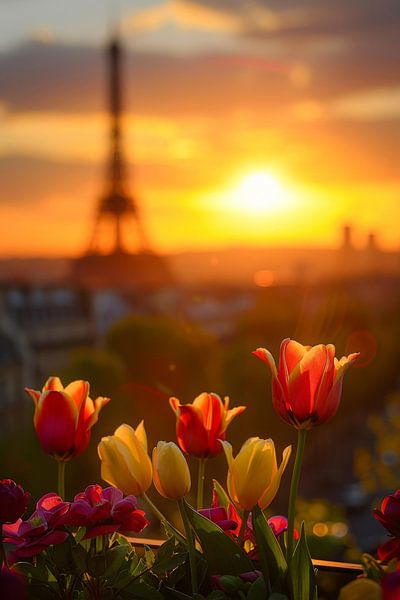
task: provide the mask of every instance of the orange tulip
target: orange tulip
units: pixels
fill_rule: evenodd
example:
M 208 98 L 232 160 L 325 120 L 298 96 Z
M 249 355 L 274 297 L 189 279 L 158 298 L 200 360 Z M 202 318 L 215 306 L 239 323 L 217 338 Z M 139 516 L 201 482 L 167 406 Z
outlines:
M 214 393 L 201 393 L 192 404 L 182 405 L 177 398 L 170 398 L 170 404 L 177 417 L 176 432 L 179 445 L 182 450 L 188 454 L 201 458 L 212 457 L 222 452 L 222 446 L 219 440 L 226 440 L 226 430 L 233 418 L 244 411 L 247 407 L 241 406 L 229 410 L 229 398 L 225 396 L 223 404 L 220 397 Z
M 67 461 L 83 452 L 89 444 L 92 426 L 97 422 L 99 413 L 102 407 L 109 402 L 109 398 L 99 397 L 93 402 L 89 396 L 89 383 L 81 380 L 72 382 L 64 388 L 59 377 L 50 377 L 45 384 L 41 392 L 26 388 L 24 389 L 32 398 L 35 404 L 34 425 L 39 442 L 43 450 L 59 460 Z
M 269 366 L 272 374 L 272 394 L 275 411 L 285 421 L 298 429 L 310 429 L 327 421 L 333 417 L 337 411 L 340 401 L 342 388 L 343 376 L 348 368 L 358 357 L 359 353 L 351 354 L 338 360 L 335 356 L 335 348 L 332 344 L 326 345 L 320 344 L 314 347 L 304 346 L 297 342 L 286 338 L 281 345 L 280 353 L 279 370 L 277 370 L 273 355 L 262 347 L 252 353 L 259 358 Z

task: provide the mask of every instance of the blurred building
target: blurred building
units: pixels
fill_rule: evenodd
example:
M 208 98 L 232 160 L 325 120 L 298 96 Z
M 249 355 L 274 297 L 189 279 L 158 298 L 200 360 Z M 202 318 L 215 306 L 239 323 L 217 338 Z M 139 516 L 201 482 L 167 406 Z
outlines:
M 68 362 L 71 351 L 82 346 L 93 345 L 96 332 L 91 297 L 83 290 L 57 286 L 43 286 L 11 284 L 0 287 L 0 419 L 3 427 L 14 427 L 25 415 L 24 407 L 28 405 L 23 393 L 24 386 L 40 387 L 50 375 L 58 375 Z

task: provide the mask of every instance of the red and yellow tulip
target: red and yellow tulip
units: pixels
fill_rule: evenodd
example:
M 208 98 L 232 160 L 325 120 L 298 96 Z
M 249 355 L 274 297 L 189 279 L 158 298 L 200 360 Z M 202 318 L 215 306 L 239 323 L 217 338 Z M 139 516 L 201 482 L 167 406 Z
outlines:
M 343 377 L 347 369 L 352 365 L 360 354 L 354 353 L 339 359 L 335 358 L 335 346 L 331 344 L 326 345 L 320 344 L 313 347 L 303 345 L 293 340 L 286 339 L 281 343 L 279 366 L 278 370 L 274 359 L 270 352 L 264 348 L 259 348 L 252 353 L 267 364 L 272 374 L 272 394 L 275 411 L 285 421 L 298 429 L 310 429 L 327 421 L 334 416 L 338 408 L 341 396 Z
M 88 382 L 80 380 L 72 382 L 64 388 L 59 377 L 50 377 L 45 384 L 41 392 L 26 388 L 26 392 L 31 396 L 35 404 L 34 425 L 39 442 L 44 451 L 59 460 L 66 461 L 82 453 L 88 446 L 91 435 L 91 429 L 97 421 L 101 408 L 109 402 L 110 398 L 98 397 L 93 401 L 89 396 L 89 386 Z
M 228 426 L 234 418 L 245 410 L 245 405 L 229 409 L 229 398 L 225 396 L 224 403 L 216 393 L 202 393 L 190 404 L 182 405 L 178 399 L 174 397 L 170 399 L 170 404 L 176 415 L 176 432 L 179 445 L 183 452 L 199 458 L 205 458 L 214 456 L 222 452 L 221 440 L 225 439 Z

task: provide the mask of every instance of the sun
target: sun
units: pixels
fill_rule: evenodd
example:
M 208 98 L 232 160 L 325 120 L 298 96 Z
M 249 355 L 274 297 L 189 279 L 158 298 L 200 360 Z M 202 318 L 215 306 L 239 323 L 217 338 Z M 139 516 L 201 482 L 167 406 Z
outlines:
M 285 191 L 279 179 L 270 173 L 262 171 L 257 171 L 248 174 L 241 180 L 234 193 L 234 200 L 236 205 L 242 209 L 244 208 L 253 212 L 259 212 L 270 211 L 279 208 L 285 200 Z

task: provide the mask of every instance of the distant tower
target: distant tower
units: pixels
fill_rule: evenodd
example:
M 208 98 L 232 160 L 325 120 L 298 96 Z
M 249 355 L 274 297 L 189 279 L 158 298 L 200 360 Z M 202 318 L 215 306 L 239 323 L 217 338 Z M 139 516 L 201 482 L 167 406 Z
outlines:
M 97 205 L 95 222 L 90 242 L 86 253 L 75 260 L 71 272 L 71 280 L 81 286 L 93 289 L 102 288 L 122 289 L 128 291 L 136 291 L 147 290 L 156 292 L 171 288 L 176 283 L 165 258 L 150 250 L 144 231 L 136 199 L 128 191 L 126 167 L 122 150 L 121 117 L 122 113 L 121 94 L 121 73 L 120 69 L 121 49 L 118 39 L 113 39 L 108 49 L 110 94 L 109 98 L 110 108 L 111 133 L 110 154 L 107 167 L 106 192 Z M 100 251 L 101 224 L 107 221 L 112 223 L 113 239 L 111 252 L 103 255 Z M 135 223 L 136 244 L 136 252 L 129 252 L 124 245 L 123 232 L 128 221 Z
M 130 216 L 135 221 L 139 252 L 147 249 L 148 245 L 141 221 L 136 199 L 127 193 L 126 167 L 123 155 L 122 146 L 121 115 L 122 110 L 121 91 L 121 74 L 120 70 L 121 52 L 121 46 L 118 39 L 114 38 L 111 42 L 108 49 L 109 66 L 110 120 L 110 151 L 107 176 L 107 189 L 105 194 L 99 201 L 92 237 L 89 246 L 89 254 L 97 253 L 99 248 L 100 226 L 106 220 L 113 222 L 113 253 L 121 253 L 125 252 L 122 234 L 123 223 L 128 221 Z
M 342 248 L 344 250 L 353 250 L 352 233 L 353 233 L 351 225 L 346 225 L 343 227 Z

